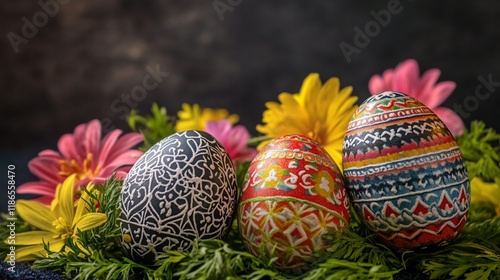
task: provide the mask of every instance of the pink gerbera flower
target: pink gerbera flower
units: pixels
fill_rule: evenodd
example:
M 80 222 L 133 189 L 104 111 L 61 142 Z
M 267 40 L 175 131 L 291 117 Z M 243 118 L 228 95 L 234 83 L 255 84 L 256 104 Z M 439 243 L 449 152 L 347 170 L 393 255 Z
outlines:
M 376 75 L 372 76 L 369 82 L 369 89 L 372 94 L 376 94 L 381 92 L 390 90 L 404 93 L 415 98 L 435 112 L 437 116 L 441 119 L 450 130 L 454 136 L 458 136 L 464 133 L 464 124 L 460 117 L 451 109 L 440 106 L 453 91 L 456 86 L 455 82 L 447 81 L 436 83 L 441 73 L 440 69 L 429 69 L 420 77 L 419 67 L 417 61 L 413 59 L 409 59 L 397 65 L 395 69 L 388 69 L 381 75 Z
M 240 125 L 233 126 L 229 120 L 224 119 L 217 121 L 208 121 L 205 127 L 205 131 L 212 135 L 216 139 L 218 140 L 227 151 L 233 162 L 234 163 L 241 162 L 250 161 L 257 155 L 257 150 L 247 146 L 248 139 L 250 138 L 250 134 L 244 126 Z
M 65 134 L 59 139 L 58 146 L 59 152 L 52 150 L 44 150 L 29 162 L 28 166 L 31 172 L 38 177 L 41 181 L 24 183 L 16 191 L 22 194 L 34 194 L 41 195 L 37 200 L 48 205 L 54 198 L 56 187 L 72 174 L 76 174 L 77 187 L 89 182 L 102 183 L 116 171 L 117 178 L 124 178 L 131 167 L 142 154 L 142 152 L 132 148 L 143 140 L 143 136 L 138 133 L 127 133 L 120 137 L 122 131 L 117 129 L 112 131 L 101 140 L 101 123 L 97 120 L 93 120 L 86 124 L 82 124 L 76 127 L 73 134 Z

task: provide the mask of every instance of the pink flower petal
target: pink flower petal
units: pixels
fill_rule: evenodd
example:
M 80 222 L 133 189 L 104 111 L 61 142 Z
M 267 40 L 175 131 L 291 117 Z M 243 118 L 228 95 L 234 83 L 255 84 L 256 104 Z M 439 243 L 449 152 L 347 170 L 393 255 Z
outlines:
M 91 179 L 86 177 L 82 179 L 75 183 L 74 187 L 76 188 L 74 189 L 79 189 L 80 187 L 84 187 L 89 183 L 94 181 L 94 178 Z
M 431 109 L 437 107 L 448 98 L 451 93 L 452 93 L 456 86 L 457 85 L 453 82 L 449 81 L 445 81 L 445 82 L 438 83 L 434 88 L 430 94 L 428 94 L 429 99 L 427 104 L 423 103 Z
M 48 196 L 43 196 L 33 199 L 33 201 L 35 201 L 39 202 L 43 204 L 50 205 L 52 201 L 54 198 L 54 196 L 52 195 L 46 195 Z
M 111 162 L 107 163 L 101 170 L 101 171 L 98 176 L 109 176 L 118 168 L 122 166 L 131 165 L 133 165 L 143 153 L 141 151 L 137 150 L 127 150 L 118 156 L 114 158 Z
M 382 75 L 384 82 L 385 85 L 383 91 L 392 90 L 393 86 L 394 78 L 394 73 L 395 71 L 391 69 L 388 69 L 384 71 Z
M 247 147 L 247 143 L 250 136 L 249 133 L 245 127 L 240 125 L 236 125 L 238 126 L 233 127 L 231 134 L 229 135 L 232 148 L 235 150 L 242 150 L 246 148 Z
M 81 157 L 79 153 L 78 154 L 77 149 L 75 145 L 74 136 L 70 134 L 65 134 L 59 139 L 58 144 L 58 148 L 64 159 L 74 159 L 78 162 L 81 162 Z
M 461 118 L 452 110 L 448 108 L 443 107 L 439 107 L 434 109 L 433 110 L 439 118 L 443 121 L 450 131 L 455 137 L 463 134 L 465 127 L 465 126 Z
M 121 154 L 126 151 L 132 148 L 143 141 L 144 139 L 141 133 L 127 133 L 120 137 L 115 144 L 109 153 L 107 159 L 105 159 L 105 165 L 109 164 L 112 161 Z
M 59 174 L 60 168 L 60 163 L 53 158 L 38 157 L 33 159 L 28 163 L 28 167 L 31 172 L 43 181 L 45 181 L 56 185 L 60 182 L 62 178 Z
M 48 149 L 47 149 L 38 153 L 38 156 L 43 157 L 57 159 L 57 160 L 61 159 L 61 154 L 55 151 Z
M 54 192 L 55 190 L 52 184 L 43 181 L 40 181 L 36 182 L 28 182 L 23 184 L 16 189 L 17 194 L 32 194 L 41 195 L 54 196 Z
M 415 97 L 416 99 L 420 99 L 419 97 L 420 93 L 416 91 L 414 86 L 418 82 L 419 70 L 418 63 L 413 59 L 408 59 L 397 66 L 395 71 L 393 83 L 395 90 L 409 95 Z
M 228 144 L 228 140 L 226 136 L 229 134 L 232 127 L 232 124 L 227 120 L 220 120 L 218 121 L 208 121 L 205 126 L 205 132 L 209 133 L 211 135 L 215 138 L 223 145 Z
M 103 139 L 101 145 L 101 150 L 99 154 L 99 158 L 97 160 L 97 164 L 102 166 L 105 165 L 107 159 L 109 155 L 117 141 L 122 132 L 121 130 L 117 129 L 116 129 L 107 134 Z
M 384 81 L 381 76 L 377 75 L 375 75 L 370 78 L 368 87 L 371 94 L 377 94 L 381 92 L 385 91 L 385 85 Z
M 130 170 L 130 166 L 129 168 L 128 166 L 126 171 L 122 170 L 118 170 L 115 175 L 116 178 L 119 179 L 125 179 L 127 175 L 129 170 Z
M 207 122 L 205 129 L 205 131 L 212 135 L 215 138 L 222 144 L 228 153 L 234 163 L 239 161 L 241 162 L 253 159 L 257 151 L 253 149 L 247 147 L 247 143 L 250 136 L 250 134 L 246 128 L 241 125 L 237 125 L 233 127 L 229 121 L 225 120 L 214 122 Z
M 92 183 L 95 184 L 101 184 L 105 182 L 109 177 L 110 177 L 112 176 L 109 176 L 105 177 L 95 177 L 92 179 Z
M 90 154 L 91 154 L 97 159 L 99 155 L 98 155 L 100 147 L 101 131 L 101 123 L 96 119 L 89 122 L 86 128 L 84 138 L 78 140 L 83 142 L 84 149 L 85 155 Z
M 75 129 L 73 135 L 73 145 L 75 148 L 75 152 L 80 156 L 78 157 L 82 160 L 86 158 L 87 154 L 85 150 L 85 145 L 83 139 L 85 139 L 85 135 L 87 126 L 87 124 L 79 124 Z M 77 162 L 81 163 L 81 160 Z
M 225 120 L 221 120 L 217 121 L 208 121 L 205 126 L 205 131 L 211 135 L 222 145 L 227 149 L 231 148 L 227 146 L 230 144 L 230 140 L 228 136 L 232 125 L 229 121 Z
M 219 136 L 223 136 L 227 134 L 231 130 L 232 126 L 232 125 L 229 120 L 221 120 L 217 121 L 208 121 L 206 125 L 205 126 L 205 131 L 215 137 L 215 135 Z
M 254 159 L 254 158 L 257 154 L 258 153 L 256 149 L 248 148 L 247 149 L 241 150 L 234 159 L 234 162 L 241 162 L 250 161 Z
M 435 84 L 441 73 L 438 69 L 429 69 L 419 78 L 419 67 L 417 61 L 413 59 L 409 59 L 398 64 L 394 70 L 390 69 L 384 71 L 382 77 L 375 75 L 369 80 L 369 89 L 372 94 L 388 90 L 399 91 L 417 99 L 431 109 L 436 110 L 439 105 L 452 93 L 456 86 L 454 82 L 450 81 L 446 81 Z M 444 108 L 440 108 L 436 111 L 443 113 L 443 118 L 447 120 L 447 124 L 455 134 L 462 132 L 463 123 L 457 115 L 449 109 Z M 452 124 L 448 119 L 456 121 Z M 386 87 L 382 89 L 384 83 Z
M 394 70 L 390 69 L 388 69 L 383 72 L 382 76 L 378 75 L 376 75 L 372 76 L 369 82 L 369 90 L 372 95 L 373 95 L 386 91 L 391 90 L 395 90 L 393 84 L 393 82 Z
M 28 193 L 45 195 L 38 200 L 50 202 L 52 197 L 58 184 L 63 182 L 65 177 L 58 175 L 61 171 L 61 161 L 63 160 L 80 166 L 71 166 L 68 172 L 82 172 L 76 174 L 81 180 L 76 184 L 76 188 L 91 181 L 95 183 L 101 183 L 109 177 L 117 170 L 119 175 L 126 175 L 126 173 L 142 154 L 142 152 L 131 148 L 144 140 L 140 133 L 129 133 L 120 137 L 122 132 L 119 130 L 112 131 L 101 140 L 101 123 L 97 120 L 93 120 L 86 124 L 81 124 L 76 127 L 73 134 L 66 134 L 61 137 L 58 142 L 58 146 L 59 152 L 51 150 L 45 150 L 39 153 L 37 157 L 30 161 L 29 166 L 31 172 L 42 180 L 39 182 L 33 182 L 27 183 L 18 188 L 19 193 Z M 88 157 L 89 153 L 93 155 L 90 162 L 84 162 Z M 92 176 L 97 172 L 97 177 Z
M 419 101 L 428 106 L 429 100 L 432 97 L 427 93 L 431 92 L 441 73 L 440 70 L 436 69 L 428 69 L 422 76 L 420 81 L 417 86 L 416 84 L 417 91 L 422 93 L 420 97 Z

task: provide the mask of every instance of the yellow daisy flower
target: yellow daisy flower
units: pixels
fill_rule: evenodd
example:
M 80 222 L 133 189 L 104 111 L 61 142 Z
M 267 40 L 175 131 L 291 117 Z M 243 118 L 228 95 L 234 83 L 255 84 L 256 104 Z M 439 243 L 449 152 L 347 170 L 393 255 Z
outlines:
M 205 108 L 201 109 L 199 105 L 197 104 L 190 105 L 186 103 L 182 104 L 182 109 L 178 113 L 178 119 L 176 122 L 176 131 L 181 131 L 194 129 L 195 130 L 204 130 L 205 126 L 208 121 L 216 121 L 226 119 L 230 121 L 233 124 L 237 123 L 239 119 L 238 115 L 232 114 L 230 115 L 227 110 L 223 109 L 215 109 Z
M 16 256 L 16 261 L 30 261 L 35 259 L 30 255 L 41 255 L 47 257 L 47 253 L 43 247 L 43 243 L 49 243 L 51 251 L 60 252 L 64 247 L 66 238 L 73 238 L 78 241 L 77 230 L 84 231 L 89 230 L 104 224 L 107 220 L 105 213 L 88 213 L 87 205 L 86 201 L 90 199 L 89 195 L 84 191 L 77 203 L 75 208 L 74 193 L 74 187 L 76 183 L 76 175 L 72 174 L 63 183 L 58 185 L 56 191 L 56 195 L 50 206 L 41 203 L 36 201 L 19 200 L 16 206 L 18 213 L 22 219 L 39 230 L 20 233 L 16 235 Z M 94 186 L 90 184 L 86 188 L 91 192 Z
M 476 177 L 471 180 L 471 203 L 489 203 L 494 204 L 497 216 L 500 216 L 500 186 L 495 182 L 486 182 L 479 178 L 480 177 Z
M 340 89 L 340 82 L 338 78 L 331 78 L 322 85 L 319 75 L 315 72 L 306 77 L 298 94 L 282 93 L 277 97 L 281 103 L 271 102 L 266 103 L 267 110 L 263 114 L 263 125 L 257 125 L 257 131 L 266 135 L 272 138 L 276 138 L 288 134 L 301 134 L 309 137 L 320 143 L 327 151 L 334 160 L 338 167 L 342 169 L 342 148 L 344 135 L 350 120 L 357 107 L 357 97 L 351 96 L 352 88 L 350 86 Z M 259 149 L 266 145 L 270 141 L 266 141 L 259 144 Z

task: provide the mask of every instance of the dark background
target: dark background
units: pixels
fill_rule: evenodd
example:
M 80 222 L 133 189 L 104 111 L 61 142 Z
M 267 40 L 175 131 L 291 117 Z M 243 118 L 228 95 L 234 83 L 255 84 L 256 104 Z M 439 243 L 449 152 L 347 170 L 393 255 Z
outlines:
M 367 85 L 370 77 L 413 57 L 419 62 L 422 71 L 432 68 L 442 69 L 440 81 L 449 80 L 457 82 L 457 88 L 444 105 L 451 108 L 474 94 L 480 75 L 500 82 L 499 26 L 500 6 L 499 1 L 400 1 L 401 12 L 392 15 L 389 24 L 381 29 L 360 52 L 351 56 L 352 61 L 348 63 L 339 46 L 342 41 L 354 46 L 355 26 L 363 30 L 367 23 L 374 20 L 371 11 L 387 10 L 389 1 L 372 1 L 368 3 L 353 1 L 195 1 L 125 0 L 91 1 L 73 0 L 58 5 L 59 11 L 25 43 L 20 44 L 17 54 L 7 36 L 12 32 L 22 37 L 23 17 L 33 23 L 33 15 L 43 10 L 37 1 L 0 1 L 0 90 L 1 94 L 0 151 L 2 193 L 0 197 L 5 198 L 7 164 L 15 164 L 18 184 L 36 179 L 27 170 L 27 162 L 43 149 L 55 149 L 60 135 L 73 131 L 75 126 L 93 119 L 108 119 L 118 128 L 128 130 L 122 112 L 111 106 L 124 95 L 130 95 L 132 88 L 141 85 L 147 66 L 171 73 L 137 105 L 141 112 L 148 112 L 152 102 L 157 102 L 174 116 L 183 102 L 198 103 L 203 107 L 224 108 L 239 115 L 242 123 L 255 135 L 255 125 L 260 123 L 265 101 L 275 101 L 280 92 L 298 92 L 303 79 L 311 72 L 318 72 L 323 81 L 332 76 L 339 76 L 342 86 L 352 85 L 360 102 L 369 96 Z M 493 91 L 487 100 L 482 100 L 464 121 L 468 125 L 474 119 L 484 120 L 487 125 L 500 131 L 499 93 Z M 213 4 L 236 4 L 220 16 Z M 2 198 L 0 211 L 5 211 L 6 205 Z

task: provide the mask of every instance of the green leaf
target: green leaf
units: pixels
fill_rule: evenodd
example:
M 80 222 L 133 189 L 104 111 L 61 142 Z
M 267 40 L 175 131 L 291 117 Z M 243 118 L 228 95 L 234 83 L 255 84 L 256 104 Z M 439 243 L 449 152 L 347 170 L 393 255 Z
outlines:
M 121 255 L 120 247 L 117 240 L 121 236 L 121 232 L 117 222 L 119 214 L 119 202 L 121 189 L 123 181 L 117 179 L 114 175 L 102 184 L 95 186 L 94 192 L 90 193 L 86 190 L 90 197 L 90 201 L 88 203 L 89 212 L 97 212 L 106 214 L 107 218 L 107 222 L 101 226 L 85 232 L 80 233 L 80 239 L 84 247 L 89 251 L 106 249 L 109 255 Z
M 187 252 L 167 251 L 158 256 L 156 265 L 158 268 L 154 273 L 155 277 L 166 277 L 169 275 L 183 279 L 258 279 L 269 276 L 273 279 L 285 279 L 280 277 L 278 272 L 260 259 L 245 251 L 240 251 L 232 249 L 229 244 L 219 240 L 206 240 L 204 241 L 194 241 L 191 251 Z
M 142 116 L 138 114 L 137 110 L 131 110 L 130 114 L 127 121 L 129 126 L 133 131 L 140 132 L 144 137 L 144 143 L 140 150 L 146 151 L 152 146 L 166 137 L 174 133 L 175 133 L 174 119 L 167 115 L 167 111 L 165 107 L 159 107 L 157 103 L 152 103 L 151 114 L 152 115 Z
M 242 188 L 245 181 L 246 176 L 251 162 L 247 161 L 242 163 L 241 162 L 237 162 L 236 171 L 237 178 L 238 192 L 238 198 L 239 196 Z
M 446 246 L 437 248 L 431 252 L 410 252 L 405 255 L 408 263 L 416 263 L 418 267 L 430 275 L 431 279 L 445 278 L 448 279 L 483 279 L 485 276 L 490 279 L 499 279 L 500 275 L 500 236 L 500 219 L 477 222 L 468 222 L 455 240 L 450 244 Z
M 491 128 L 487 129 L 484 122 L 476 121 L 472 121 L 470 130 L 464 132 L 464 134 L 457 138 L 457 143 L 458 143 L 464 158 L 467 167 L 469 178 L 471 179 L 477 176 L 488 182 L 493 182 L 495 179 L 500 177 L 500 134 Z

